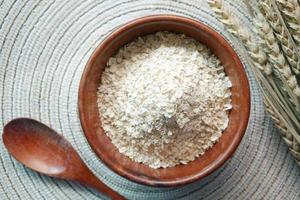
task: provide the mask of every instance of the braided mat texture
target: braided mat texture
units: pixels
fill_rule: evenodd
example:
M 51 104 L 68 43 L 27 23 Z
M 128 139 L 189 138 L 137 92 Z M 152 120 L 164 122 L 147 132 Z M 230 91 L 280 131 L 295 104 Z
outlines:
M 249 70 L 243 49 L 237 43 L 215 19 L 206 1 L 178 0 L 78 0 L 29 0 L 1 0 L 0 5 L 0 130 L 11 119 L 17 117 L 30 117 L 40 120 L 63 134 L 74 146 L 91 169 L 96 173 L 98 177 L 113 188 L 130 199 L 279 199 L 300 199 L 300 171 L 296 163 L 288 152 L 287 147 L 266 113 L 255 81 Z M 135 18 L 147 15 L 161 13 L 184 15 L 204 22 L 208 24 L 226 37 L 239 54 L 245 65 L 251 85 L 252 97 L 252 105 L 250 122 L 245 136 L 235 155 L 220 169 L 208 177 L 198 182 L 179 188 L 156 188 L 140 185 L 129 181 L 117 175 L 107 168 L 95 155 L 88 144 L 82 131 L 77 111 L 77 97 L 79 82 L 85 65 L 94 48 L 116 27 Z M 87 199 L 102 199 L 105 198 L 93 190 L 80 184 L 49 178 L 27 169 L 10 157 L 3 145 L 1 138 L 0 145 L 0 199 L 38 199 L 70 199 L 74 200 Z M 234 8 L 233 12 L 238 13 L 242 22 L 252 28 L 251 19 L 246 11 L 245 6 L 239 0 L 233 1 L 227 0 Z

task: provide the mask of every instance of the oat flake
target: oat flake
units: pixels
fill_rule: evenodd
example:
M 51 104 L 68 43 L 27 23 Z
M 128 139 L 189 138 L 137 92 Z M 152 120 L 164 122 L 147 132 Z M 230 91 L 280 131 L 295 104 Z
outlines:
M 119 151 L 137 162 L 143 163 L 153 168 L 170 167 L 180 164 L 185 164 L 201 155 L 217 141 L 228 124 L 228 112 L 231 108 L 230 89 L 231 83 L 225 74 L 219 61 L 206 46 L 187 36 L 166 32 L 156 32 L 158 33 L 141 37 L 120 49 L 117 54 L 109 59 L 107 66 L 102 76 L 98 94 L 98 105 L 103 127 L 105 131 Z

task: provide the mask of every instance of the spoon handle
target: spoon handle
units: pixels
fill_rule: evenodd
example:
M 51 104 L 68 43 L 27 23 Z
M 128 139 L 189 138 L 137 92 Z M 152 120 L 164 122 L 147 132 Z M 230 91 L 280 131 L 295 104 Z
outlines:
M 79 178 L 78 181 L 85 184 L 90 186 L 96 189 L 102 193 L 103 193 L 110 197 L 111 199 L 116 200 L 126 200 L 126 198 L 122 196 L 115 191 L 113 190 L 101 181 L 85 166 L 87 170 L 84 170 L 84 174 L 81 175 L 83 175 L 82 178 Z

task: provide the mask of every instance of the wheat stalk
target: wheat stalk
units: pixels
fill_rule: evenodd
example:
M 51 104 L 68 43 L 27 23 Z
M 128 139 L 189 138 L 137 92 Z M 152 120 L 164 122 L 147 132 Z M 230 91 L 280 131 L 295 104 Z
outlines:
M 281 47 L 283 50 L 288 61 L 294 72 L 298 75 L 297 78 L 300 78 L 299 74 L 300 66 L 300 56 L 295 43 L 294 42 L 284 23 L 278 10 L 276 5 L 273 4 L 271 0 L 262 0 L 260 3 L 260 7 L 262 12 L 266 18 L 270 23 L 274 31 L 276 37 L 280 43 Z
M 286 100 L 282 94 L 284 92 L 283 88 L 279 89 L 278 84 L 277 77 L 273 75 L 271 66 L 268 62 L 266 54 L 251 36 L 246 28 L 240 24 L 238 20 L 222 2 L 221 0 L 210 0 L 209 5 L 216 14 L 218 18 L 226 27 L 228 31 L 242 41 L 248 53 L 252 59 L 250 65 L 263 93 L 265 103 L 267 110 L 271 115 L 276 125 L 282 132 L 283 139 L 288 145 L 292 154 L 294 155 L 299 165 L 300 165 L 300 147 L 299 149 L 300 137 L 298 134 L 300 124 L 298 120 L 294 115 L 289 106 L 290 105 Z M 284 74 L 284 70 L 288 66 L 284 59 L 277 61 L 276 58 L 282 54 L 278 47 L 276 50 L 272 50 L 273 45 L 278 46 L 273 35 L 265 44 L 268 53 L 273 52 L 273 54 L 270 59 L 272 65 L 279 65 L 273 68 L 279 71 L 278 75 Z M 273 32 L 270 32 L 271 28 L 262 26 L 266 29 L 263 30 L 270 35 Z M 288 81 L 291 76 L 285 76 Z M 288 87 L 295 87 L 293 83 Z M 283 85 L 289 85 L 286 81 Z M 262 42 L 267 38 L 263 37 Z M 260 35 L 264 35 L 262 31 Z
M 267 95 L 264 95 L 264 101 L 266 109 L 271 115 L 271 117 L 276 126 L 280 129 L 280 133 L 281 133 L 284 140 L 288 146 L 290 151 L 292 154 L 296 159 L 298 165 L 300 166 L 300 145 L 296 138 L 290 133 L 289 129 L 288 129 L 285 124 L 288 122 L 284 122 L 285 120 L 277 111 L 274 107 Z
M 270 86 L 266 81 L 267 80 L 259 76 L 260 74 L 256 72 L 257 73 L 254 73 L 257 80 L 261 88 L 265 88 L 262 90 L 263 96 L 264 101 L 266 109 L 269 113 L 275 124 L 279 129 L 283 139 L 288 146 L 291 153 L 295 158 L 298 165 L 300 166 L 300 139 L 297 131 L 291 122 L 288 117 L 285 109 L 278 102 L 274 102 L 274 98 L 276 98 L 277 94 L 272 93 L 272 89 Z
M 298 49 L 299 52 L 300 50 L 300 6 L 297 0 L 276 0 L 277 5 L 280 7 L 280 10 L 283 16 L 285 21 L 287 24 L 291 34 L 294 40 L 297 45 Z

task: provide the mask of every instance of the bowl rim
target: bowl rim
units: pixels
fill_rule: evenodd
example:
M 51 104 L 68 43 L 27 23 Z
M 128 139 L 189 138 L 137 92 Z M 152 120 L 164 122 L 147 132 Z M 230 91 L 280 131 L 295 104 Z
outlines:
M 249 82 L 247 78 L 247 74 L 239 57 L 228 41 L 223 36 L 208 25 L 200 21 L 179 15 L 160 14 L 156 15 L 150 15 L 134 19 L 117 27 L 101 41 L 92 53 L 87 63 L 84 68 L 79 84 L 78 97 L 78 112 L 82 129 L 89 145 L 100 160 L 111 170 L 121 176 L 134 182 L 149 186 L 158 186 L 167 187 L 182 186 L 199 180 L 209 175 L 220 167 L 233 155 L 241 141 L 247 129 L 250 113 L 251 103 Z M 89 72 L 99 53 L 111 42 L 120 34 L 137 25 L 150 22 L 163 21 L 174 21 L 183 23 L 187 23 L 195 27 L 205 31 L 211 34 L 224 44 L 224 48 L 231 53 L 233 59 L 238 66 L 244 70 L 246 78 L 245 85 L 247 103 L 249 105 L 245 111 L 246 119 L 242 121 L 240 127 L 237 138 L 234 139 L 230 145 L 218 160 L 214 161 L 212 165 L 204 170 L 200 173 L 178 180 L 170 181 L 165 181 L 160 182 L 156 180 L 154 181 L 144 179 L 135 175 L 131 174 L 124 170 L 121 170 L 112 163 L 102 157 L 100 152 L 97 151 L 93 143 L 92 139 L 87 130 L 87 126 L 85 122 L 85 116 L 83 116 L 84 105 L 81 100 L 85 94 L 84 87 Z

